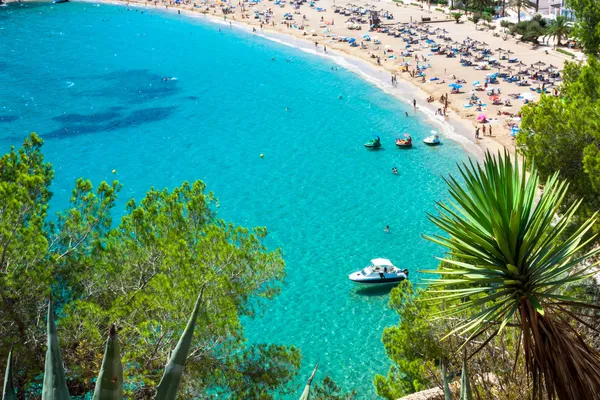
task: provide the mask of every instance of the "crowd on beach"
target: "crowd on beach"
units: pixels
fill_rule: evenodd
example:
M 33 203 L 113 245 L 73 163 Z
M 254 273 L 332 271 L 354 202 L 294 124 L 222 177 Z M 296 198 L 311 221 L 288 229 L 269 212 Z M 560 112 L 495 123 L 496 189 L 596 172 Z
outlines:
M 391 85 L 397 87 L 399 77 L 418 86 L 428 93 L 427 103 L 440 102 L 440 106 L 429 105 L 439 119 L 456 118 L 469 119 L 474 125 L 476 139 L 492 132 L 513 135 L 518 131 L 521 106 L 536 100 L 540 93 L 559 95 L 557 86 L 562 77 L 560 68 L 548 62 L 548 52 L 538 53 L 541 59 L 531 62 L 531 52 L 519 52 L 511 42 L 507 48 L 494 48 L 483 40 L 498 42 L 498 35 L 478 31 L 478 39 L 451 34 L 455 26 L 448 16 L 440 16 L 438 21 L 423 22 L 410 15 L 410 21 L 397 22 L 398 14 L 406 19 L 408 6 L 404 6 L 392 13 L 383 3 L 369 4 L 362 0 L 338 5 L 335 0 L 263 0 L 235 1 L 204 0 L 199 3 L 174 0 L 153 3 L 170 7 L 187 8 L 230 21 L 241 21 L 252 25 L 255 33 L 259 29 L 272 29 L 302 37 L 310 37 L 318 51 L 327 52 L 328 48 L 346 52 L 370 61 L 391 72 Z M 561 59 L 554 63 L 561 65 Z

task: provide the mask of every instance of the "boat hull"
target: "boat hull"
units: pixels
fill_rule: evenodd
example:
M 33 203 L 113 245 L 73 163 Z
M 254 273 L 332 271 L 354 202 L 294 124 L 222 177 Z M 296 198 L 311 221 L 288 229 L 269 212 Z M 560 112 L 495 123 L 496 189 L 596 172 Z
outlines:
M 394 283 L 398 283 L 407 279 L 408 278 L 402 277 L 398 277 L 396 278 L 386 278 L 372 279 L 358 280 L 350 279 L 352 282 L 363 285 L 377 285 Z
M 70 0 L 53 0 L 53 4 L 65 3 L 69 1 Z

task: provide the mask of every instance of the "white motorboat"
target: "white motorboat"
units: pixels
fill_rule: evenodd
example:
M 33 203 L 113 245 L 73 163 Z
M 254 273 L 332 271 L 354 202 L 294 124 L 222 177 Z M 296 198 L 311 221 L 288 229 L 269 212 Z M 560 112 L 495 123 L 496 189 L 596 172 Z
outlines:
M 431 131 L 432 135 L 425 138 L 423 141 L 426 145 L 433 146 L 439 145 L 441 143 L 439 137 L 439 136 L 436 131 Z
M 349 275 L 350 280 L 357 283 L 368 284 L 378 284 L 399 282 L 408 278 L 408 269 L 401 269 L 393 265 L 390 260 L 383 258 L 378 258 L 371 260 L 371 264 L 362 270 Z

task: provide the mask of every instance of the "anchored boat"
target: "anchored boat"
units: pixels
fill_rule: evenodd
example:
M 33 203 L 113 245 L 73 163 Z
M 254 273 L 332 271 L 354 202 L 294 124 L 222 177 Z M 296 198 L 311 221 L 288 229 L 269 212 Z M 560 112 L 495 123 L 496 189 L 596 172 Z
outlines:
M 424 139 L 423 141 L 426 145 L 433 146 L 439 145 L 441 143 L 439 137 L 439 136 L 436 131 L 431 131 L 432 135 Z
M 408 269 L 401 269 L 393 265 L 390 260 L 383 258 L 372 259 L 369 266 L 360 271 L 355 272 L 349 275 L 349 279 L 354 282 L 364 284 L 379 284 L 400 282 L 408 278 Z
M 377 148 L 381 147 L 381 143 L 380 138 L 379 136 L 375 136 L 374 139 L 370 140 L 364 144 L 365 147 L 370 148 Z
M 397 144 L 395 145 L 401 148 L 411 148 L 412 146 L 412 139 L 410 135 L 406 134 L 404 135 L 406 139 L 403 139 L 397 138 L 395 143 Z

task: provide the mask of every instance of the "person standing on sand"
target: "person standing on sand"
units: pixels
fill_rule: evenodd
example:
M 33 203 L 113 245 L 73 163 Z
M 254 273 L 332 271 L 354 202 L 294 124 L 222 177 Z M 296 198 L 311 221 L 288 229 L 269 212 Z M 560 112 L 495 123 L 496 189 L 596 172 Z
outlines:
M 486 134 L 486 127 L 484 124 L 482 130 L 483 136 L 487 135 Z
M 413 107 L 416 109 L 417 104 L 416 99 L 413 99 Z
M 490 126 L 489 129 L 489 136 L 492 137 L 492 126 Z
M 480 128 L 478 126 L 475 131 L 475 138 L 478 139 L 479 139 L 479 132 Z

